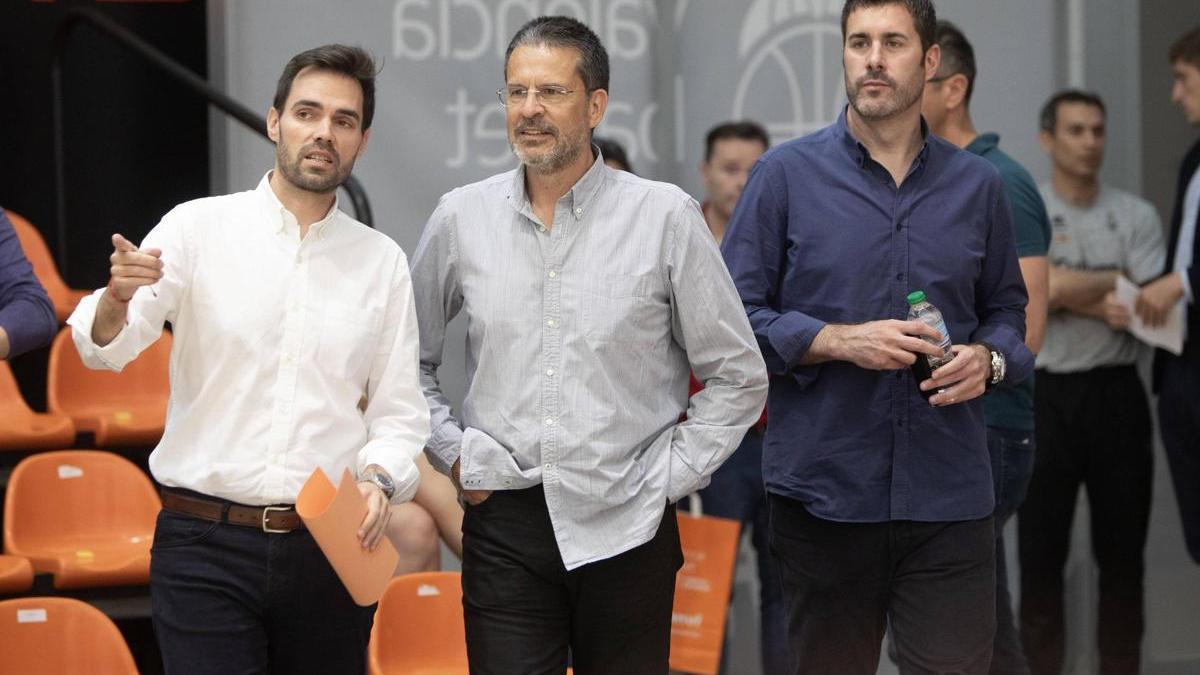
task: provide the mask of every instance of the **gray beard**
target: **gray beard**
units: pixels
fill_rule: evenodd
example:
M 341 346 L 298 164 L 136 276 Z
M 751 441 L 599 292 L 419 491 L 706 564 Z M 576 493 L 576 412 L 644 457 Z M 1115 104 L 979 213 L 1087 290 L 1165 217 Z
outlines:
M 525 157 L 515 144 L 511 145 L 513 152 L 524 165 L 527 171 L 537 174 L 544 175 L 553 174 L 567 167 L 577 159 L 585 145 L 581 143 L 575 144 L 567 142 L 563 142 L 555 145 L 549 152 L 534 160 Z

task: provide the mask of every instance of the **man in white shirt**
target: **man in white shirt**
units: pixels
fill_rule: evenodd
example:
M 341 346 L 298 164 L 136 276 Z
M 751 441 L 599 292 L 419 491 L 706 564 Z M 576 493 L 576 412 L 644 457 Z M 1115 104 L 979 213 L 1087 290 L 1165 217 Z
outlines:
M 291 673 L 362 673 L 374 608 L 356 606 L 292 508 L 304 481 L 317 466 L 335 481 L 349 468 L 370 508 L 357 533 L 364 547 L 375 548 L 387 525 L 389 501 L 411 500 L 419 481 L 414 461 L 429 433 L 428 409 L 418 383 L 418 337 L 406 256 L 394 242 L 338 211 L 336 192 L 367 145 L 374 107 L 375 62 L 360 49 L 330 44 L 296 55 L 284 69 L 266 123 L 277 148 L 275 165 L 255 190 L 185 203 L 168 213 L 139 248 L 115 234 L 110 284 L 84 300 L 69 320 L 82 359 L 91 367 L 119 370 L 159 337 L 165 321 L 172 323 L 171 392 L 164 435 L 150 458 L 151 471 L 165 488 L 152 551 L 151 590 L 154 625 L 168 673 L 286 672 Z

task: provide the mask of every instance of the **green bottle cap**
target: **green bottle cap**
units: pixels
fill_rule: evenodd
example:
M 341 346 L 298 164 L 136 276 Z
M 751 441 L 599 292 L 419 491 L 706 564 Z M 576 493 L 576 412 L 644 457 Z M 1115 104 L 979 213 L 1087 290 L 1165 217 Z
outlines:
M 915 305 L 925 301 L 926 297 L 924 291 L 918 290 L 907 295 L 907 302 L 911 305 Z

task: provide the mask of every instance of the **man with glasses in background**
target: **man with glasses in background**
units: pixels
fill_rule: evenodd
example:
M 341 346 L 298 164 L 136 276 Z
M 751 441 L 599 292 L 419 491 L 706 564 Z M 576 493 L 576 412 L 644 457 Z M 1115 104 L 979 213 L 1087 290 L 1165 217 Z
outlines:
M 426 453 L 434 467 L 452 476 L 467 503 L 464 524 L 463 597 L 468 653 L 473 673 L 563 673 L 570 652 L 579 673 L 667 673 L 675 576 L 682 558 L 673 502 L 703 486 L 761 412 L 766 390 L 766 371 L 740 302 L 696 202 L 679 188 L 608 168 L 590 140 L 608 105 L 608 57 L 596 34 L 574 18 L 540 16 L 521 27 L 506 52 L 505 87 L 499 91 L 518 168 L 445 194 L 427 224 L 412 262 L 422 346 L 422 378 L 434 423 Z M 467 392 L 461 412 L 453 412 L 437 378 L 447 324 L 461 310 L 467 319 Z M 688 401 L 689 367 L 707 388 Z

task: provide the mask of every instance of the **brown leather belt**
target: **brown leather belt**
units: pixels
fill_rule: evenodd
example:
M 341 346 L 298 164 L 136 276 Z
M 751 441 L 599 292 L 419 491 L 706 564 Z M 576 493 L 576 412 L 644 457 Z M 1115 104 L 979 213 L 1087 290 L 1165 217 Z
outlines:
M 241 505 L 221 500 L 194 496 L 163 489 L 161 492 L 162 504 L 165 509 L 182 513 L 206 520 L 256 528 L 268 533 L 285 533 L 306 528 L 293 506 L 273 506 L 257 507 Z

